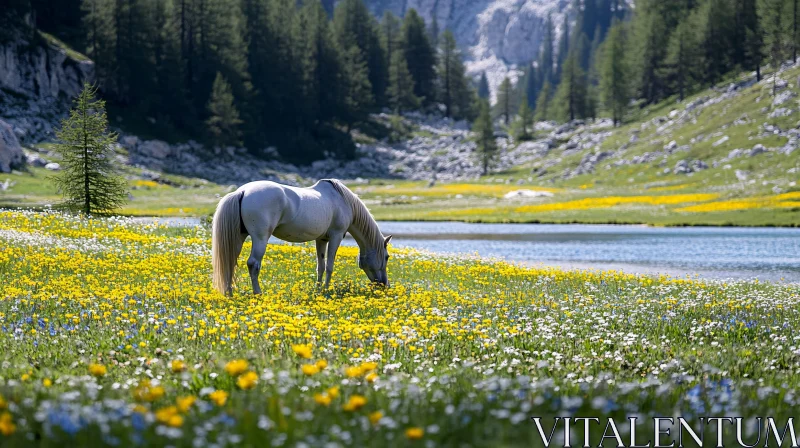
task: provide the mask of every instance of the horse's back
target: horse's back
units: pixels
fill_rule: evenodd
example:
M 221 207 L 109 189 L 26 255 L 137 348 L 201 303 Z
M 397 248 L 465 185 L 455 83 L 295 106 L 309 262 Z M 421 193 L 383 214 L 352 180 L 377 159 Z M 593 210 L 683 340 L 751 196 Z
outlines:
M 301 188 L 288 186 L 268 181 L 260 181 L 246 184 L 240 188 L 244 193 L 242 201 L 242 219 L 248 233 L 265 228 L 278 238 L 292 242 L 304 242 L 324 237 L 336 220 L 336 211 L 338 204 L 332 203 L 331 196 L 324 188 Z

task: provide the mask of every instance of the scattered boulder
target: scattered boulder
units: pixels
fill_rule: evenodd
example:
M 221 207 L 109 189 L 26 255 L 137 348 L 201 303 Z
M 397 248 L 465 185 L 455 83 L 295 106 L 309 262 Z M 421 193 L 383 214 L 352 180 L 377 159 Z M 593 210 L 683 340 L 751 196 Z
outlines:
M 548 197 L 552 197 L 553 193 L 546 191 L 539 191 L 526 189 L 522 189 L 509 192 L 502 197 L 505 199 L 518 199 L 527 198 Z
M 736 178 L 740 181 L 745 181 L 748 179 L 749 175 L 749 171 L 741 170 L 736 170 L 735 173 Z
M 777 94 L 773 100 L 772 105 L 774 107 L 781 105 L 785 103 L 796 96 L 798 95 L 791 90 L 785 90 L 778 94 Z
M 712 144 L 712 147 L 717 147 L 729 141 L 729 137 L 726 135 L 724 136 Z
M 792 109 L 785 108 L 781 107 L 774 110 L 767 116 L 770 118 L 776 118 L 788 116 L 794 113 L 794 110 Z
M 36 167 L 44 167 L 50 162 L 37 154 L 33 153 L 26 155 L 26 160 L 29 165 Z
M 49 162 L 51 163 L 47 163 L 44 167 L 45 169 L 53 171 L 60 171 L 61 169 L 61 167 L 59 163 L 53 162 Z
M 0 172 L 8 173 L 15 169 L 21 168 L 25 165 L 26 161 L 25 155 L 11 126 L 4 121 L 0 120 Z
M 749 157 L 752 157 L 762 153 L 766 152 L 766 149 L 763 144 L 756 144 L 750 151 L 748 154 Z

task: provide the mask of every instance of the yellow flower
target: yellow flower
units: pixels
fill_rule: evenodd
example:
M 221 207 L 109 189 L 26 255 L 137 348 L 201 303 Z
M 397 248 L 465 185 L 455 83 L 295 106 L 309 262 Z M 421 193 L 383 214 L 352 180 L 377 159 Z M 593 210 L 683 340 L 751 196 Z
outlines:
M 378 377 L 378 376 L 376 373 L 372 372 L 365 376 L 366 381 L 370 382 L 371 383 L 375 381 Z
M 186 396 L 184 397 L 179 397 L 176 401 L 178 409 L 182 412 L 186 413 L 196 401 L 196 397 L 192 396 Z
M 412 427 L 407 429 L 406 428 L 405 434 L 408 439 L 413 440 L 421 439 L 422 438 L 424 434 L 424 430 L 422 428 L 416 427 Z
M 238 376 L 247 371 L 248 367 L 248 361 L 241 359 L 235 360 L 228 362 L 225 366 L 225 370 L 229 375 L 234 376 Z
M 236 384 L 240 389 L 247 390 L 252 389 L 257 384 L 258 376 L 255 372 L 249 371 L 240 376 L 237 380 Z
M 311 376 L 319 372 L 320 369 L 315 365 L 313 364 L 305 364 L 300 367 L 305 375 Z
M 184 421 L 183 417 L 179 415 L 174 415 L 166 422 L 168 426 L 177 427 L 183 426 L 182 425 Z
M 367 402 L 366 398 L 360 395 L 354 395 L 349 398 L 347 403 L 343 406 L 343 410 L 350 412 L 355 411 L 363 407 Z
M 292 344 L 292 351 L 300 357 L 306 359 L 310 359 L 312 356 L 312 349 L 310 345 L 306 344 Z
M 327 390 L 327 393 L 333 398 L 337 398 L 339 394 L 339 386 L 333 386 Z
M 147 413 L 147 409 L 145 406 L 138 404 L 134 406 L 133 411 L 134 412 L 142 414 L 146 414 Z
M 327 368 L 328 364 L 328 363 L 326 360 L 322 359 L 320 360 L 319 360 L 315 363 L 316 367 L 320 370 Z
M 187 367 L 185 363 L 181 360 L 176 359 L 171 362 L 171 368 L 172 372 L 177 373 L 185 371 Z
M 16 426 L 12 420 L 11 414 L 7 412 L 3 412 L 5 413 L 0 414 L 0 432 L 5 436 L 9 436 L 13 434 L 16 430 Z
M 345 375 L 350 378 L 355 378 L 361 376 L 363 372 L 362 371 L 360 367 L 348 367 L 346 368 L 345 369 Z
M 377 368 L 378 364 L 374 362 L 365 362 L 361 364 L 360 368 L 363 373 L 365 373 L 373 370 Z
M 43 386 L 48 388 L 52 386 L 52 380 L 48 378 L 44 378 L 42 382 Z
M 162 408 L 154 412 L 155 417 L 159 422 L 167 424 L 172 418 L 178 414 L 178 410 L 176 406 L 167 406 L 169 407 Z
M 27 373 L 26 373 L 21 376 L 21 381 L 23 381 L 24 382 L 29 380 L 31 376 Z
M 224 391 L 220 390 L 216 390 L 208 395 L 208 398 L 218 406 L 223 406 L 226 402 L 228 397 L 228 393 Z
M 88 366 L 89 373 L 94 376 L 97 377 L 102 377 L 106 375 L 107 371 L 107 367 L 101 364 L 95 364 L 93 363 Z
M 374 425 L 378 423 L 382 418 L 384 414 L 380 411 L 376 411 L 369 414 L 369 418 L 370 422 Z
M 324 406 L 328 406 L 333 398 L 328 394 L 326 393 L 320 394 L 318 393 L 314 395 L 314 399 L 316 403 Z

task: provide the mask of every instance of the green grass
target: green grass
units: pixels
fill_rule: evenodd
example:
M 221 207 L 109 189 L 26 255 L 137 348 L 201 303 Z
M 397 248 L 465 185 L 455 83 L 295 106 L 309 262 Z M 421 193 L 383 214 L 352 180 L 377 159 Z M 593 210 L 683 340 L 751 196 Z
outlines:
M 203 180 L 195 179 L 172 175 L 162 175 L 161 182 L 168 182 L 169 184 L 133 180 L 129 181 L 129 185 L 131 197 L 119 213 L 123 215 L 164 216 L 206 216 L 212 213 L 220 196 L 227 192 L 226 188 Z M 17 172 L 0 176 L 0 183 L 9 180 L 16 184 L 7 191 L 0 191 L 0 208 L 23 208 L 42 209 L 46 207 L 57 207 L 62 199 L 49 179 L 55 173 L 41 168 L 31 168 L 26 172 Z M 130 176 L 138 175 L 140 171 L 133 168 L 125 168 L 124 173 Z

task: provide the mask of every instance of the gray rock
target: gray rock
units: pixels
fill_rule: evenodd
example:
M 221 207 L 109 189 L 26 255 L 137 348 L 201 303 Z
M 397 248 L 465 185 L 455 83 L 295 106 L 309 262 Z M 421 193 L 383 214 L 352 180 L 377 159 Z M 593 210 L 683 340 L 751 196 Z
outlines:
M 735 170 L 735 174 L 736 178 L 740 181 L 745 181 L 748 179 L 749 175 L 749 171 L 741 170 Z
M 44 167 L 45 169 L 53 171 L 60 171 L 61 169 L 61 167 L 59 163 L 53 162 L 49 162 L 51 163 L 47 163 Z
M 726 135 L 724 136 L 712 144 L 712 147 L 717 147 L 725 143 L 729 140 L 729 137 Z
M 25 156 L 28 164 L 35 167 L 43 167 L 45 166 L 50 162 L 37 154 L 29 154 Z
M 756 144 L 750 151 L 748 154 L 749 157 L 752 157 L 762 153 L 766 152 L 766 148 L 761 144 Z
M 794 113 L 794 109 L 785 108 L 781 107 L 774 110 L 767 116 L 770 118 L 776 118 L 788 116 Z
M 787 102 L 791 99 L 798 95 L 790 90 L 785 90 L 776 95 L 772 102 L 772 106 L 775 107 L 783 104 Z
M 171 148 L 169 144 L 163 141 L 157 140 L 148 140 L 140 143 L 136 148 L 136 152 L 146 157 L 150 157 L 156 159 L 165 159 L 171 154 Z
M 18 140 L 11 126 L 4 121 L 0 120 L 0 172 L 8 173 L 15 169 L 21 168 L 25 165 L 26 159 Z

